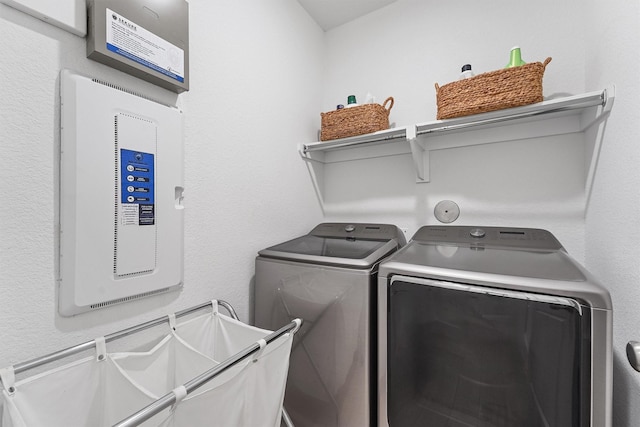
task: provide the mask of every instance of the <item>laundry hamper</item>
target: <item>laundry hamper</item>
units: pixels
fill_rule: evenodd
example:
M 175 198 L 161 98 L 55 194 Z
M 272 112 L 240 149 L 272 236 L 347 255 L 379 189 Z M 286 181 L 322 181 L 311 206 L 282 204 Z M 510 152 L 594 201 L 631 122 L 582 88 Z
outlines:
M 174 404 L 152 417 L 134 425 L 176 427 L 221 426 L 280 427 L 284 393 L 293 334 L 298 327 L 274 338 L 270 331 L 249 326 L 218 312 L 215 300 L 212 313 L 195 317 L 180 324 L 171 314 L 169 332 L 154 346 L 146 351 L 108 353 L 104 337 L 96 340 L 96 354 L 16 382 L 12 367 L 0 370 L 3 386 L 0 409 L 3 427 L 105 427 L 115 425 L 155 403 L 161 397 L 169 393 L 180 395 Z M 225 367 L 219 374 L 188 395 L 184 385 L 218 367 Z M 248 357 L 226 368 L 225 359 L 235 359 L 239 351 L 258 342 L 260 347 Z
M 544 62 L 529 63 L 521 66 L 502 69 L 477 75 L 473 77 L 452 82 L 442 86 L 435 84 L 437 109 L 437 120 L 448 119 L 531 104 L 543 101 L 543 92 L 542 81 L 544 72 L 551 58 L 547 58 Z

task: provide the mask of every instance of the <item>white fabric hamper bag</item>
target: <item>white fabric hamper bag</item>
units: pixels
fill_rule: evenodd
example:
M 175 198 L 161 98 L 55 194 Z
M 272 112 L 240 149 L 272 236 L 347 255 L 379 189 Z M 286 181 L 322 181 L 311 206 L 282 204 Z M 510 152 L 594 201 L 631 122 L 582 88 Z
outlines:
M 222 373 L 176 404 L 169 410 L 164 411 L 142 425 L 144 426 L 181 427 L 195 426 L 244 427 L 279 427 L 280 423 L 293 334 L 287 333 L 244 360 Z M 271 331 L 253 327 L 219 313 L 215 302 L 213 312 L 175 325 L 175 334 L 191 347 L 220 362 L 230 357 L 254 343 L 262 341 Z
M 111 353 L 108 356 L 121 375 L 133 386 L 152 399 L 156 400 L 175 388 L 219 364 L 192 348 L 173 333 L 166 337 L 152 349 L 146 352 Z
M 265 347 L 261 353 L 253 355 L 228 369 L 176 404 L 147 421 L 143 426 L 184 427 L 198 427 L 202 426 L 223 427 L 279 427 L 281 422 L 282 404 L 284 397 L 288 360 L 293 334 L 286 334 Z
M 203 354 L 219 362 L 226 359 L 270 334 L 273 331 L 253 327 L 218 312 L 218 304 L 213 302 L 213 312 L 205 314 L 175 325 L 175 332 L 182 340 Z
M 13 385 L 14 393 L 8 393 L 8 383 L 2 391 L 3 408 L 2 413 L 2 427 L 104 427 L 111 426 L 130 414 L 151 403 L 154 399 L 146 395 L 120 374 L 110 359 L 103 356 L 102 361 L 92 356 L 17 382 Z

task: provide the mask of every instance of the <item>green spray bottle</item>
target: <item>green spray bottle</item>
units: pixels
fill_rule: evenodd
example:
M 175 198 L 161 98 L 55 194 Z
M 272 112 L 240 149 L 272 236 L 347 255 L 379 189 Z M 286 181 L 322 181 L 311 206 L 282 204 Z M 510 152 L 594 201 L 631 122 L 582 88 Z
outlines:
M 519 66 L 524 65 L 527 63 L 521 59 L 521 52 L 519 46 L 515 46 L 511 49 L 510 54 L 510 60 L 508 64 L 507 64 L 505 68 L 515 67 Z

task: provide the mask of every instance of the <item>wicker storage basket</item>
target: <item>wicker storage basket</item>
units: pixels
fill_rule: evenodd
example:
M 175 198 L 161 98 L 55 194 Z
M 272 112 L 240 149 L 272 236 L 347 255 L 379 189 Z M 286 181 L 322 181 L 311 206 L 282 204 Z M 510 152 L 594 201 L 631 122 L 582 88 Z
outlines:
M 321 113 L 321 133 L 320 140 L 324 141 L 360 135 L 387 129 L 389 128 L 389 114 L 394 102 L 393 96 L 385 100 L 383 104 L 366 104 L 354 107 L 341 109 L 324 113 Z
M 441 87 L 436 82 L 437 114 L 437 119 L 446 119 L 493 111 L 535 103 L 543 100 L 542 80 L 545 69 L 552 58 L 548 58 L 543 62 L 530 63 L 524 65 L 485 73 L 469 78 L 449 83 Z

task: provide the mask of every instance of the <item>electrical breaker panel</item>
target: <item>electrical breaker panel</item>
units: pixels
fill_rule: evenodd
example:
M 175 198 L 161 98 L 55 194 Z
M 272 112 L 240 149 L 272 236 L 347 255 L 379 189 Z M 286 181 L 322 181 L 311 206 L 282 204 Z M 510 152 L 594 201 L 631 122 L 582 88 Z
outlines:
M 158 103 L 111 84 L 63 70 L 61 74 L 60 264 L 59 309 L 61 315 L 70 315 L 181 288 L 183 275 L 183 172 L 182 113 L 178 109 Z

